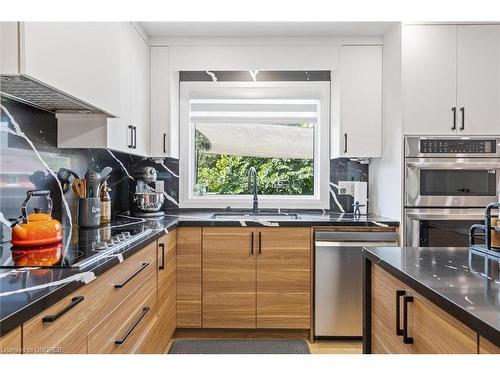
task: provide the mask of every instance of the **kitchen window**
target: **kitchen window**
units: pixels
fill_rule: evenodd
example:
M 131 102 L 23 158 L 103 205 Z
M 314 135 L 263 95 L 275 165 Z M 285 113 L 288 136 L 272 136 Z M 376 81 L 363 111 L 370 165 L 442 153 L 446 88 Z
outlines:
M 180 207 L 230 207 L 247 208 L 251 206 L 251 190 L 248 184 L 248 170 L 253 166 L 257 171 L 259 203 L 260 208 L 327 208 L 329 203 L 328 197 L 329 167 L 329 134 L 330 82 L 321 81 L 307 82 L 180 82 Z

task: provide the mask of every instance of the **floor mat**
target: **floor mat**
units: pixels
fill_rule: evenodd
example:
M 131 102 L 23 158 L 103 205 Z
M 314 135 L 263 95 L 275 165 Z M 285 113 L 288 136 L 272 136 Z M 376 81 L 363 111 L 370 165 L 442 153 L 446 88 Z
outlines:
M 305 340 L 217 340 L 174 340 L 168 354 L 310 354 L 309 348 Z

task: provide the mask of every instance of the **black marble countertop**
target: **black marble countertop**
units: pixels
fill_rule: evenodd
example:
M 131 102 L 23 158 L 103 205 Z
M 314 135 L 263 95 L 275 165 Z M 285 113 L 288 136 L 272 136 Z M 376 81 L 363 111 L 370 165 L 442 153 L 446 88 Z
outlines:
M 159 219 L 141 220 L 136 218 L 118 217 L 111 225 L 112 229 L 118 226 L 124 231 L 132 229 L 137 229 L 141 231 L 150 230 L 150 234 L 134 245 L 123 249 L 117 254 L 100 260 L 83 269 L 55 268 L 32 268 L 0 269 L 0 336 L 4 335 L 78 289 L 155 240 L 160 236 L 177 226 L 247 226 L 251 227 L 260 226 L 345 226 L 398 226 L 400 222 L 373 215 L 363 216 L 356 218 L 351 214 L 341 214 L 318 211 L 293 211 L 298 213 L 301 218 L 292 220 L 285 218 L 276 221 L 254 220 L 212 219 L 213 213 L 221 211 L 207 210 L 183 210 L 167 214 Z M 101 231 L 108 230 L 109 226 L 97 229 L 79 229 L 76 234 L 71 228 L 65 229 L 63 248 L 67 251 L 72 251 L 75 246 L 82 248 L 91 247 Z M 0 244 L 0 261 L 10 258 L 11 243 Z M 74 244 L 75 236 L 79 240 Z
M 500 258 L 486 257 L 480 253 L 471 251 L 467 248 L 452 248 L 434 247 L 424 248 L 402 247 L 377 247 L 363 249 L 366 257 L 383 268 L 422 295 L 489 340 L 500 346 Z

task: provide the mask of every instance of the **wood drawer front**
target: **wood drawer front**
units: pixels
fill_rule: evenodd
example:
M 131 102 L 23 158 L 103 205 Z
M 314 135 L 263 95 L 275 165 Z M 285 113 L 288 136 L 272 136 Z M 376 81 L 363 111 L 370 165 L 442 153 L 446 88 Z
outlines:
M 159 311 L 158 316 L 149 332 L 139 347 L 138 352 L 152 354 L 159 354 L 164 353 L 173 337 L 176 327 L 176 307 L 174 304 L 170 309 L 164 308 Z
M 311 301 L 311 233 L 310 228 L 269 228 L 257 230 L 261 245 L 261 250 L 257 257 L 257 328 L 281 328 L 310 329 Z
M 378 266 L 372 265 L 372 300 L 371 302 L 372 316 L 371 338 L 372 342 L 372 353 L 377 354 L 387 354 L 396 353 L 407 354 L 412 353 L 412 346 L 403 343 L 402 337 L 396 335 L 396 290 L 404 290 L 405 285 Z M 399 321 L 402 323 L 402 316 Z
M 157 318 L 157 302 L 156 279 L 156 275 L 152 275 L 120 304 L 97 326 L 88 334 L 87 339 L 88 353 L 118 353 L 125 354 L 138 352 L 143 340 L 146 336 Z M 124 339 L 124 342 L 120 344 L 114 342 L 119 339 Z M 132 330 L 129 335 L 125 339 L 126 333 Z
M 250 228 L 204 228 L 203 233 L 203 328 L 256 328 L 256 271 L 255 232 Z
M 488 340 L 481 336 L 479 336 L 479 354 L 500 354 L 500 347 L 497 346 Z
M 131 293 L 149 277 L 156 274 L 157 261 L 156 258 L 156 241 L 155 241 L 125 260 L 124 262 L 114 267 L 110 270 L 99 276 L 96 281 L 87 286 L 91 289 L 88 298 L 91 302 L 89 309 L 89 319 L 88 326 L 90 331 L 98 324 L 117 306 Z M 124 285 L 118 288 L 115 285 Z
M 17 327 L 17 328 L 8 333 L 0 338 L 0 354 L 20 354 L 22 351 L 22 336 L 21 327 Z
M 202 271 L 201 255 L 202 247 L 202 228 L 177 228 L 177 257 L 176 261 L 177 269 L 176 281 L 177 285 L 177 326 L 185 328 L 201 328 L 202 323 L 201 318 L 202 304 L 202 285 L 201 287 Z
M 158 302 L 159 310 L 164 309 L 170 310 L 176 303 L 176 232 L 175 230 L 165 235 L 158 240 Z
M 43 354 L 54 353 L 73 354 L 86 353 L 86 342 L 85 337 L 88 332 L 88 317 L 92 302 L 92 298 L 89 298 L 89 284 L 45 310 L 40 314 L 36 316 L 23 325 L 23 351 L 28 354 Z M 56 316 L 60 315 L 54 322 L 43 322 L 43 317 Z

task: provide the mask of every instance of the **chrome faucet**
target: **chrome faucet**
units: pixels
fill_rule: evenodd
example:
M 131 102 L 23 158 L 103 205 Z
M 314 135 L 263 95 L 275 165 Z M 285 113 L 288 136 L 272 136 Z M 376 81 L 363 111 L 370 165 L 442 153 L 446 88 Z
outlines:
M 258 189 L 257 184 L 257 173 L 255 167 L 251 167 L 248 171 L 248 187 L 250 191 L 251 189 L 253 196 L 253 204 L 252 211 L 253 213 L 257 213 L 259 212 L 258 205 L 258 198 L 257 193 Z M 252 180 L 253 177 L 253 182 Z

